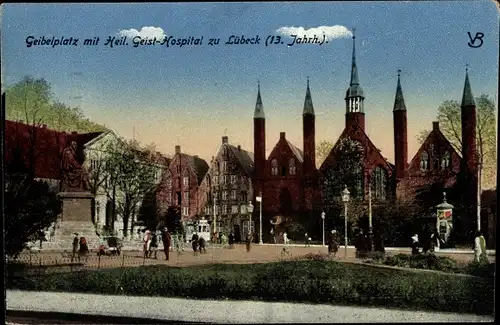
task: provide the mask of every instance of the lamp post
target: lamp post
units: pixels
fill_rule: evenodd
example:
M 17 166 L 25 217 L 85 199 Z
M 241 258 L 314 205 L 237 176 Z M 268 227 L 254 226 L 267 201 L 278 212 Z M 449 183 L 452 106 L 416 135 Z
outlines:
M 323 227 L 323 232 L 322 241 L 324 247 L 325 245 L 325 213 L 324 210 L 321 214 L 322 221 Z
M 260 195 L 256 197 L 256 201 L 260 203 L 259 220 L 259 244 L 263 244 L 262 235 L 262 193 L 260 193 Z
M 214 192 L 213 205 L 213 227 L 214 231 L 213 232 L 215 237 L 217 224 L 216 205 L 216 199 L 215 194 Z
M 369 221 L 368 240 L 368 248 L 369 252 L 373 252 L 373 236 L 372 217 L 372 202 L 371 183 L 371 179 L 369 180 L 368 197 L 368 215 Z
M 254 207 L 251 201 L 249 201 L 248 208 L 249 216 L 248 233 L 248 234 L 252 233 L 250 232 L 251 228 L 251 219 L 254 208 Z
M 347 258 L 347 254 L 348 236 L 348 230 L 347 232 L 348 224 L 348 214 L 347 205 L 349 201 L 350 193 L 347 188 L 347 186 L 345 186 L 345 188 L 342 193 L 342 200 L 344 204 L 345 225 L 345 258 Z

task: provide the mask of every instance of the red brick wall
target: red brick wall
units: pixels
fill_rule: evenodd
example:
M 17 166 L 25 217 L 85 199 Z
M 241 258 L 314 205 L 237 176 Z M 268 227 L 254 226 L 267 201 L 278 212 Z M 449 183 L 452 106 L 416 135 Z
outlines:
M 289 175 L 289 161 L 292 157 L 296 158 L 288 144 L 284 134 L 283 134 L 269 156 L 265 166 L 263 196 L 263 210 L 267 212 L 278 213 L 281 211 L 280 196 L 281 190 L 286 188 L 290 193 L 292 200 L 292 210 L 299 210 L 303 205 L 302 177 L 303 171 L 303 164 L 296 159 L 296 175 Z M 273 177 L 271 174 L 271 161 L 277 158 L 279 166 L 278 175 Z M 286 176 L 281 176 L 281 166 L 285 166 L 287 171 Z
M 406 168 L 408 167 L 408 155 L 407 132 L 407 114 L 405 110 L 398 110 L 393 112 L 394 130 L 394 137 L 395 159 L 395 167 L 396 177 L 400 179 L 405 177 Z
M 315 166 L 316 161 L 315 154 L 316 149 L 315 146 L 315 115 L 307 115 L 303 116 L 303 142 L 304 164 L 304 174 L 308 174 L 316 170 L 316 164 Z
M 157 199 L 160 210 L 165 212 L 169 206 L 178 206 L 177 197 L 177 192 L 180 192 L 181 196 L 181 214 L 183 212 L 182 207 L 189 207 L 189 217 L 183 216 L 181 220 L 190 219 L 199 214 L 201 204 L 199 199 L 204 188 L 199 186 L 198 187 L 197 176 L 189 163 L 189 159 L 187 155 L 176 153 L 171 162 L 168 169 L 165 172 L 158 190 Z M 185 188 L 183 184 L 183 176 L 189 176 L 189 187 Z M 184 192 L 189 191 L 189 202 L 185 202 L 184 197 Z M 168 180 L 172 179 L 172 187 L 168 188 Z M 169 191 L 172 194 L 171 201 L 168 201 L 168 195 Z M 180 166 L 180 174 L 178 171 L 178 166 Z
M 365 114 L 360 112 L 352 112 L 350 113 L 346 113 L 345 117 L 346 123 L 346 128 L 350 129 L 353 124 L 356 123 L 360 126 L 363 131 L 365 130 Z

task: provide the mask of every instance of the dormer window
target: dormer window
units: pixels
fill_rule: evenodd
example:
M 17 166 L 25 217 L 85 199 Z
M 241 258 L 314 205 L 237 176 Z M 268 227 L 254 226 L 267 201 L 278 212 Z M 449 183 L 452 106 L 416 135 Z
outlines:
M 295 158 L 291 158 L 289 162 L 289 171 L 290 175 L 296 175 L 296 169 L 295 162 Z
M 188 187 L 189 185 L 189 177 L 185 177 L 187 176 L 183 177 L 183 185 L 184 187 Z
M 449 168 L 450 166 L 450 160 L 451 162 L 450 154 L 447 150 L 443 155 L 441 163 L 441 169 L 444 170 Z
M 224 161 L 222 162 L 223 172 L 226 172 L 227 171 L 227 167 L 228 163 L 227 161 Z
M 278 161 L 275 159 L 274 158 L 271 162 L 271 175 L 273 176 L 277 176 L 278 174 Z
M 420 160 L 420 168 L 422 171 L 426 171 L 429 170 L 429 156 L 427 152 L 425 151 L 421 153 Z

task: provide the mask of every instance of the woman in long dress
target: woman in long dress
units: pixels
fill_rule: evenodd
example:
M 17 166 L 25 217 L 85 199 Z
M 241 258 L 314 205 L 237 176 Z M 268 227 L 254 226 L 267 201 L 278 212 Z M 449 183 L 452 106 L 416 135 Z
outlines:
M 143 239 L 144 243 L 144 257 L 147 258 L 149 257 L 150 248 L 151 240 L 151 233 L 148 229 L 147 231 L 146 229 L 145 234 Z

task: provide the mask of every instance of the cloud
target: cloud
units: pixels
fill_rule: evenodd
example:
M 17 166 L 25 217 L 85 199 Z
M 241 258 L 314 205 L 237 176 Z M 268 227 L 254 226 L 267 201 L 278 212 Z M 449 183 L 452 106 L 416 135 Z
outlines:
M 286 36 L 295 35 L 301 37 L 305 35 L 307 38 L 316 36 L 319 37 L 324 34 L 327 40 L 331 40 L 341 38 L 345 38 L 352 37 L 352 32 L 345 27 L 340 25 L 335 25 L 333 26 L 322 26 L 306 29 L 303 27 L 282 27 L 276 30 L 279 33 Z
M 150 27 L 144 27 L 139 31 L 135 29 L 122 30 L 118 32 L 119 36 L 126 36 L 132 38 L 138 36 L 142 38 L 154 38 L 154 37 L 158 38 L 162 38 L 166 36 L 165 32 L 162 28 L 158 27 L 148 26 Z

